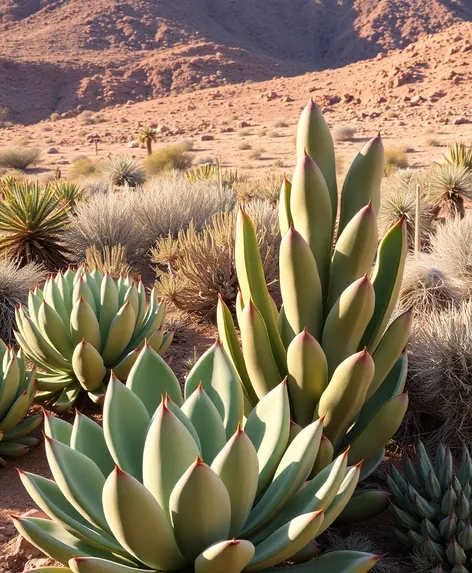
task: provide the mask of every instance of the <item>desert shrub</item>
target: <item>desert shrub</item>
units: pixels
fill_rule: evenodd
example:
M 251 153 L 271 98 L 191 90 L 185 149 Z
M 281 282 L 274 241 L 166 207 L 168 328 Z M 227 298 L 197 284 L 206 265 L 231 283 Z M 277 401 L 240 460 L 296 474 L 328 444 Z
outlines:
M 435 233 L 431 238 L 431 252 L 439 268 L 447 275 L 453 278 L 459 284 L 461 289 L 470 297 L 472 294 L 472 217 L 467 216 L 462 219 L 454 219 L 446 221 L 443 225 L 439 225 Z
M 380 236 L 384 236 L 387 232 L 400 218 L 405 217 L 407 225 L 408 244 L 410 248 L 414 248 L 414 243 L 416 220 L 416 188 L 419 183 L 422 189 L 421 183 L 422 175 L 414 170 L 410 169 L 399 170 L 383 180 L 382 185 L 382 202 L 378 218 L 379 230 Z M 421 223 L 420 232 L 420 238 L 422 243 L 427 242 L 432 229 L 432 225 L 434 214 L 432 207 L 427 201 L 423 192 L 420 204 L 420 219 Z
M 288 123 L 284 120 L 277 120 L 274 124 L 274 128 L 284 128 L 288 127 Z
M 239 150 L 250 150 L 252 147 L 250 143 L 246 141 L 244 141 L 237 145 Z
M 472 171 L 472 146 L 468 146 L 462 142 L 455 142 L 448 146 L 448 150 L 444 155 L 445 163 L 453 165 L 463 167 L 469 171 Z
M 117 157 L 108 159 L 101 167 L 101 171 L 111 186 L 116 187 L 131 187 L 133 188 L 143 184 L 145 179 L 144 172 L 133 157 L 127 156 L 119 156 Z
M 84 197 L 96 194 L 106 194 L 109 190 L 109 186 L 106 180 L 101 177 L 97 176 L 92 176 L 80 180 L 80 183 L 84 190 Z
M 86 249 L 85 258 L 85 265 L 88 271 L 95 269 L 99 271 L 103 274 L 107 273 L 114 278 L 118 278 L 121 276 L 136 275 L 136 273 L 128 263 L 126 247 L 119 244 L 118 245 L 106 246 L 99 249 L 95 246 L 90 247 Z
M 464 301 L 457 307 L 451 307 L 446 310 L 432 312 L 426 315 L 420 323 L 414 323 L 409 344 L 409 379 L 408 388 L 410 399 L 409 422 L 422 434 L 422 439 L 431 446 L 441 442 L 453 448 L 459 448 L 463 442 L 470 448 L 472 444 L 472 301 Z
M 50 186 L 42 186 L 37 182 L 19 181 L 10 186 L 2 186 L 4 199 L 0 204 L 0 231 L 3 235 L 0 239 L 0 254 L 4 254 L 14 260 L 21 266 L 34 262 L 41 264 L 52 270 L 60 268 L 66 264 L 68 252 L 63 242 L 64 233 L 68 223 L 68 215 L 70 207 L 67 203 L 58 201 L 54 191 Z
M 60 114 L 56 113 L 51 113 L 50 115 L 50 119 L 52 122 L 56 122 L 56 121 L 60 120 L 61 117 Z
M 347 126 L 335 126 L 332 131 L 333 139 L 338 142 L 345 141 L 350 141 L 354 138 L 356 131 L 355 127 Z
M 422 253 L 419 257 L 411 256 L 407 258 L 396 314 L 412 309 L 417 322 L 432 312 L 446 309 L 451 306 L 459 304 L 463 296 L 463 290 L 444 271 L 439 268 L 433 256 L 429 254 Z
M 449 163 L 433 167 L 428 174 L 427 185 L 425 189 L 428 201 L 433 205 L 437 215 L 443 215 L 450 218 L 456 216 L 462 218 L 465 214 L 465 200 L 472 200 L 472 173 L 466 167 Z
M 258 148 L 251 151 L 248 156 L 250 160 L 261 160 L 264 151 L 262 148 Z
M 33 165 L 39 160 L 40 152 L 37 148 L 23 147 L 12 147 L 6 149 L 0 150 L 0 167 L 22 170 L 24 170 Z
M 78 117 L 78 121 L 83 125 L 90 125 L 94 124 L 93 116 L 94 114 L 92 111 L 88 110 L 84 110 Z
M 28 300 L 28 292 L 37 285 L 41 285 L 46 277 L 46 271 L 42 269 L 39 265 L 33 263 L 20 267 L 15 263 L 4 258 L 0 258 L 0 337 L 5 343 L 9 344 L 14 343 L 14 337 L 13 333 L 15 326 L 15 308 L 19 305 L 26 305 Z
M 181 175 L 174 173 L 168 177 L 155 179 L 148 183 L 140 194 L 138 204 L 135 208 L 134 218 L 141 231 L 144 243 L 150 248 L 157 238 L 170 235 L 175 238 L 180 230 L 185 230 L 192 222 L 196 231 L 200 231 L 215 213 L 231 210 L 235 203 L 234 193 L 228 188 L 220 189 L 217 182 L 209 181 L 201 181 L 194 183 L 190 183 Z
M 185 145 L 181 144 L 176 144 L 174 145 L 167 146 L 156 151 L 145 160 L 145 169 L 148 176 L 156 175 L 164 171 L 175 170 L 184 171 L 192 166 L 192 158 L 186 149 Z
M 209 223 L 201 232 L 197 232 L 193 226 L 179 233 L 177 238 L 167 237 L 158 240 L 152 251 L 152 260 L 158 267 L 158 281 L 156 285 L 159 295 L 172 302 L 179 309 L 189 313 L 195 313 L 204 318 L 214 318 L 219 296 L 230 306 L 234 306 L 238 285 L 234 261 L 234 248 L 236 221 L 236 213 L 233 211 L 214 215 Z M 248 211 L 255 225 L 266 279 L 274 292 L 278 271 L 278 244 L 280 239 L 277 224 L 277 213 L 265 202 L 254 202 L 249 206 Z
M 141 230 L 135 221 L 135 211 L 137 203 L 134 194 L 125 192 L 111 194 L 96 194 L 90 197 L 88 201 L 78 204 L 65 238 L 72 260 L 77 263 L 86 259 L 87 250 L 94 247 L 100 251 L 119 245 L 126 250 L 128 263 L 134 266 L 141 262 L 144 250 Z
M 399 169 L 404 169 L 408 167 L 408 159 L 406 150 L 402 147 L 397 147 L 387 146 L 385 149 L 385 158 L 384 175 L 388 176 L 393 173 Z
M 85 157 L 80 157 L 74 160 L 70 168 L 68 175 L 71 180 L 75 180 L 100 174 L 100 168 L 98 164 L 89 158 Z
M 246 178 L 239 181 L 234 186 L 237 198 L 242 204 L 255 199 L 267 200 L 274 205 L 278 203 L 283 177 L 281 174 L 274 172 L 268 172 L 262 177 L 255 179 Z

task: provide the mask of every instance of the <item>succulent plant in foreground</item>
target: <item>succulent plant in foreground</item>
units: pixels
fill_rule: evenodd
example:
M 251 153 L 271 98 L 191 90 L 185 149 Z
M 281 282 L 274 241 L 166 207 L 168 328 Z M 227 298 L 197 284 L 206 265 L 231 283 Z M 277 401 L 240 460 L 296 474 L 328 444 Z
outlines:
M 12 349 L 8 347 L 0 339 L 0 467 L 6 463 L 2 456 L 9 457 L 16 457 L 24 454 L 39 443 L 38 439 L 28 435 L 42 424 L 42 416 L 34 415 L 24 419 L 33 401 L 36 388 L 34 371 L 27 372 L 24 358 L 21 352 L 17 353 Z
M 37 288 L 30 292 L 27 309 L 21 306 L 16 310 L 17 328 L 16 337 L 26 357 L 38 367 L 37 387 L 40 392 L 35 400 L 58 412 L 65 411 L 72 406 L 82 390 L 87 391 L 90 398 L 96 402 L 103 401 L 105 389 L 104 381 L 108 379 L 111 369 L 120 380 L 125 380 L 138 355 L 138 349 L 146 338 L 153 348 L 162 353 L 166 350 L 172 340 L 172 333 L 164 334 L 162 326 L 165 315 L 165 305 L 159 303 L 155 291 L 151 290 L 150 303 L 147 305 L 145 288 L 142 282 L 123 276 L 116 280 L 96 270 L 88 273 L 81 266 L 76 272 L 68 270 L 48 279 L 42 291 Z
M 470 521 L 472 516 L 472 460 L 468 449 L 464 447 L 460 464 L 456 469 L 450 450 L 440 444 L 437 449 L 435 460 L 431 459 L 420 441 L 416 449 L 416 458 L 413 462 L 407 457 L 405 463 L 405 477 L 393 466 L 388 482 L 394 500 L 391 509 L 396 534 L 401 541 L 415 550 L 413 559 L 421 571 L 429 571 L 434 567 L 440 565 L 444 571 L 450 571 L 454 573 L 467 573 L 472 566 L 472 526 Z
M 348 446 L 350 464 L 364 459 L 363 478 L 376 468 L 383 458 L 385 445 L 397 431 L 406 411 L 408 400 L 404 390 L 407 362 L 404 351 L 412 318 L 409 310 L 390 323 L 400 289 L 407 250 L 406 221 L 401 218 L 378 243 L 377 216 L 380 206 L 380 186 L 383 169 L 383 147 L 379 135 L 367 143 L 356 157 L 347 175 L 342 189 L 337 240 L 333 241 L 338 209 L 334 149 L 330 132 L 319 108 L 311 101 L 302 113 L 296 137 L 298 161 L 290 184 L 286 179 L 282 186 L 279 208 L 280 231 L 279 281 L 283 304 L 278 310 L 268 291 L 252 221 L 242 209 L 239 214 L 236 231 L 235 262 L 240 288 L 236 309 L 241 337 L 240 347 L 231 313 L 220 299 L 217 317 L 220 337 L 241 379 L 249 411 L 287 376 L 292 420 L 302 428 L 324 415 L 324 445 L 326 464 Z M 385 497 L 379 493 L 379 509 L 385 509 Z M 356 519 L 362 519 L 363 509 L 360 502 Z
M 296 573 L 364 573 L 379 559 L 371 553 L 337 552 L 311 559 L 318 552 L 312 540 L 329 527 L 343 509 L 355 489 L 360 473 L 360 464 L 349 467 L 347 451 L 309 479 L 321 451 L 323 420 L 317 420 L 302 430 L 291 425 L 287 385 L 282 382 L 261 400 L 243 423 L 243 393 L 235 370 L 218 342 L 197 363 L 186 380 L 184 402 L 176 376 L 154 350 L 145 344 L 124 386 L 113 375 L 106 392 L 102 428 L 79 412 L 73 425 L 47 414 L 45 425 L 47 458 L 55 481 L 21 471 L 21 478 L 30 496 L 51 519 L 14 517 L 16 527 L 26 539 L 75 573 L 130 573 L 137 572 L 236 573 L 243 571 L 280 571 L 272 567 L 293 558 L 305 562 L 287 569 Z

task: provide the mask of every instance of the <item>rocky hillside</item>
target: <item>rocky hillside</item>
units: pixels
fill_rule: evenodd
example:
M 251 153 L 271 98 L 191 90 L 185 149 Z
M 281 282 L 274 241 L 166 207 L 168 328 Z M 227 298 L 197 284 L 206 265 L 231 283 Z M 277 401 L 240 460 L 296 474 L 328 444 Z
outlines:
M 318 0 L 154 0 L 0 0 L 0 105 L 9 108 L 12 121 L 35 122 L 53 112 L 67 112 L 81 105 L 94 109 L 128 101 L 138 101 L 192 89 L 302 74 L 308 71 L 339 67 L 408 45 L 423 36 L 441 31 L 455 23 L 472 20 L 471 0 Z

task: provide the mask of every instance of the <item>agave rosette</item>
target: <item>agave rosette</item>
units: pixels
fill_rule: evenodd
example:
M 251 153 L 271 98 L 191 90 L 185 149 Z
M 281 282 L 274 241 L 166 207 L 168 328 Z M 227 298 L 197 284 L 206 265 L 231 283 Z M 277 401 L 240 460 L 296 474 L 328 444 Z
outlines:
M 39 443 L 39 439 L 29 435 L 42 424 L 42 415 L 33 415 L 25 418 L 34 398 L 36 388 L 35 371 L 27 371 L 24 358 L 21 351 L 17 353 L 11 348 L 6 346 L 4 342 L 0 340 L 0 466 L 5 465 L 5 461 L 1 456 L 10 457 L 17 457 L 26 453 Z
M 38 367 L 37 382 L 38 394 L 35 400 L 60 413 L 73 405 L 83 389 L 94 402 L 100 402 L 104 399 L 105 383 L 112 369 L 120 381 L 126 378 L 138 355 L 145 338 L 157 352 L 164 353 L 172 339 L 172 333 L 164 334 L 163 325 L 166 305 L 159 303 L 155 290 L 151 291 L 149 305 L 143 283 L 126 276 L 115 279 L 96 270 L 88 273 L 82 266 L 77 271 L 67 270 L 49 278 L 41 291 L 38 287 L 29 294 L 28 308 L 19 307 L 16 312 L 17 328 L 16 337 L 26 357 Z
M 79 412 L 73 425 L 48 414 L 45 424 L 47 456 L 54 480 L 21 472 L 21 479 L 32 498 L 51 519 L 15 517 L 16 527 L 28 541 L 69 568 L 60 573 L 131 573 L 135 572 L 236 573 L 243 571 L 279 571 L 272 567 L 291 559 L 304 562 L 288 568 L 298 573 L 361 573 L 369 570 L 378 558 L 370 554 L 354 552 L 335 552 L 311 559 L 318 553 L 313 539 L 329 527 L 348 503 L 360 476 L 360 464 L 349 467 L 346 451 L 326 465 L 320 456 L 324 421 L 317 420 L 302 430 L 291 424 L 286 383 L 279 384 L 243 419 L 244 400 L 238 377 L 221 345 L 217 342 L 197 363 L 186 379 L 184 401 L 177 379 L 169 367 L 149 345 L 145 345 L 131 371 L 125 386 L 112 375 L 104 401 L 103 428 Z

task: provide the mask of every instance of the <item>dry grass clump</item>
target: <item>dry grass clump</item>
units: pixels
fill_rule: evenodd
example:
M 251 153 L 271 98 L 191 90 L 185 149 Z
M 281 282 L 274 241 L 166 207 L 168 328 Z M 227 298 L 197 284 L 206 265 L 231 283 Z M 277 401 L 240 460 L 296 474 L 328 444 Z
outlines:
M 200 231 L 215 213 L 231 210 L 235 203 L 235 199 L 231 189 L 224 187 L 221 190 L 217 181 L 199 181 L 192 184 L 180 174 L 175 173 L 165 178 L 152 180 L 144 187 L 144 192 L 140 194 L 138 204 L 135 208 L 134 219 L 141 230 L 143 240 L 150 249 L 157 238 L 170 235 L 174 238 L 177 237 L 179 231 L 184 230 L 192 223 L 196 231 Z
M 235 183 L 234 188 L 238 201 L 242 203 L 246 203 L 252 200 L 257 199 L 265 200 L 269 201 L 272 205 L 276 205 L 279 199 L 283 177 L 280 173 L 274 172 L 268 172 L 262 177 L 255 179 L 242 179 Z
M 465 200 L 472 200 L 472 171 L 461 165 L 457 165 L 452 163 L 447 163 L 443 165 L 433 167 L 428 174 L 428 186 L 426 187 L 427 199 L 433 206 L 437 214 L 442 214 L 446 217 L 451 218 L 458 217 L 463 218 L 465 215 Z
M 166 171 L 177 170 L 184 171 L 192 166 L 192 158 L 188 151 L 188 146 L 184 143 L 167 146 L 160 149 L 148 156 L 144 163 L 145 170 L 148 176 L 154 176 Z
M 431 236 L 431 251 L 439 268 L 448 276 L 452 278 L 459 286 L 466 296 L 472 296 L 472 216 L 467 216 L 462 219 L 457 218 L 446 221 L 443 225 L 439 225 L 435 234 Z
M 382 202 L 378 218 L 380 236 L 384 236 L 393 225 L 402 217 L 406 217 L 408 243 L 410 248 L 414 248 L 414 243 L 416 220 L 416 189 L 417 185 L 422 183 L 422 173 L 411 169 L 406 169 L 395 172 L 383 180 L 382 187 Z M 425 199 L 423 194 L 420 204 L 420 218 L 421 224 L 420 233 L 421 243 L 427 242 L 431 232 L 434 215 L 432 207 Z
M 111 194 L 95 194 L 86 202 L 79 203 L 71 220 L 71 224 L 66 234 L 65 241 L 71 253 L 72 260 L 77 263 L 85 260 L 87 250 L 94 247 L 100 251 L 120 245 L 126 250 L 129 264 L 137 263 L 144 251 L 142 235 L 142 230 L 135 221 L 134 212 L 136 208 L 137 202 L 132 193 L 123 192 Z
M 0 151 L 0 167 L 13 169 L 17 169 L 22 171 L 35 164 L 39 160 L 40 152 L 37 148 L 24 147 L 13 147 L 1 150 Z
M 261 148 L 257 148 L 250 152 L 248 156 L 250 160 L 261 160 L 262 158 L 262 156 L 265 150 Z
M 9 344 L 14 342 L 15 315 L 15 308 L 21 304 L 27 304 L 29 290 L 33 289 L 37 285 L 42 285 L 46 277 L 46 271 L 40 266 L 34 263 L 26 265 L 20 268 L 15 263 L 4 258 L 0 258 L 0 337 L 5 343 Z
M 453 305 L 458 305 L 464 293 L 452 279 L 438 267 L 437 262 L 432 255 L 424 253 L 417 257 L 412 255 L 407 258 L 398 304 L 396 311 L 399 314 L 411 308 L 418 323 L 430 313 L 446 309 Z
M 126 247 L 120 244 L 116 245 L 108 246 L 98 249 L 94 246 L 86 249 L 85 258 L 85 265 L 88 271 L 97 270 L 104 274 L 107 273 L 115 278 L 125 275 L 136 276 L 136 273 L 128 263 Z
M 214 215 L 209 223 L 200 233 L 192 226 L 185 231 L 180 232 L 177 238 L 167 237 L 158 240 L 152 251 L 152 260 L 158 267 L 157 274 L 159 279 L 156 285 L 160 296 L 170 301 L 178 308 L 190 314 L 194 313 L 204 318 L 211 319 L 215 316 L 219 294 L 229 306 L 234 306 L 238 287 L 237 277 L 234 262 L 234 247 L 237 215 L 234 211 L 229 213 L 219 213 Z M 255 224 L 266 280 L 274 288 L 278 272 L 278 251 L 279 235 L 277 225 L 277 214 L 267 203 L 258 201 L 250 204 L 248 211 Z
M 406 169 L 408 166 L 408 159 L 406 149 L 402 147 L 398 147 L 387 146 L 385 149 L 385 157 L 384 176 L 389 176 L 390 175 L 399 169 Z
M 330 551 L 355 551 L 380 555 L 381 553 L 380 548 L 371 538 L 359 532 L 354 531 L 345 537 L 329 529 L 327 535 L 328 544 Z M 371 570 L 374 573 L 403 573 L 404 564 L 400 563 L 396 560 L 386 557 L 382 557 Z
M 354 138 L 356 131 L 355 127 L 347 126 L 335 126 L 332 131 L 333 139 L 338 142 L 345 141 L 350 141 Z
M 472 444 L 472 301 L 463 301 L 461 305 L 440 311 L 434 311 L 424 316 L 422 322 L 415 324 L 410 337 L 409 348 L 409 368 L 410 422 L 413 417 L 423 440 L 429 444 L 436 444 L 440 441 L 452 448 L 459 448 L 463 442 L 470 448 Z
M 129 187 L 134 188 L 143 184 L 145 179 L 145 175 L 143 170 L 132 156 L 120 156 L 107 160 L 101 167 L 101 171 L 111 186 L 116 187 Z
M 69 170 L 68 175 L 69 179 L 74 180 L 96 176 L 100 174 L 100 168 L 98 164 L 94 161 L 87 157 L 78 157 L 72 164 Z

